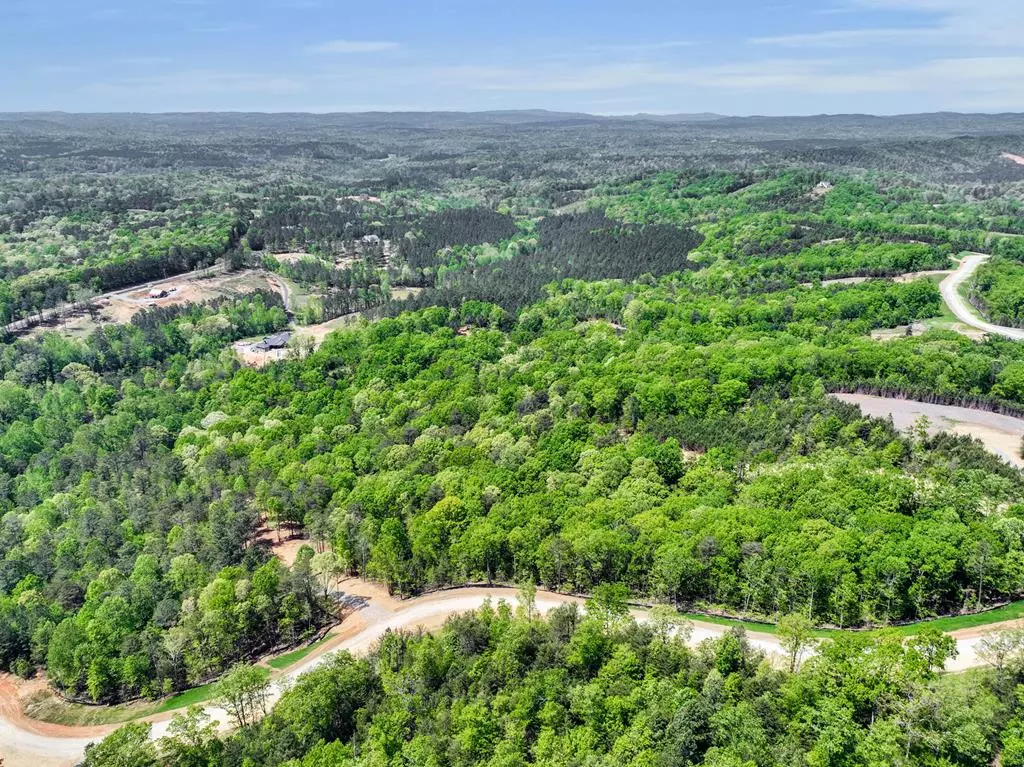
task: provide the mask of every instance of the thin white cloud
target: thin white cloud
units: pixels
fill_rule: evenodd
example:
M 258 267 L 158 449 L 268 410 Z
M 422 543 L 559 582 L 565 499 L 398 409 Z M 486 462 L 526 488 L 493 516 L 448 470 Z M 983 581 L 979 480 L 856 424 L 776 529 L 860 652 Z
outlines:
M 778 93 L 780 98 L 805 97 L 841 97 L 906 94 L 915 97 L 927 94 L 944 108 L 1009 109 L 1024 103 L 1024 56 L 975 56 L 938 58 L 907 66 L 864 66 L 861 61 L 828 59 L 773 59 L 706 66 L 684 67 L 645 63 L 631 63 L 569 67 L 534 66 L 518 67 L 472 66 L 442 67 L 406 73 L 410 82 L 422 77 L 442 86 L 474 91 L 531 94 L 560 93 L 612 93 L 645 88 L 686 88 L 695 91 L 730 91 L 760 96 L 767 92 Z
M 962 48 L 985 46 L 1007 47 L 1017 49 L 1021 47 L 1020 31 L 1024 23 L 1024 4 L 1017 0 L 847 0 L 852 9 L 918 14 L 920 18 L 916 24 L 908 24 L 908 29 L 926 36 L 934 36 L 942 45 L 954 45 Z
M 199 34 L 231 34 L 241 32 L 252 28 L 244 24 L 227 24 L 226 25 L 193 27 L 189 31 Z
M 399 43 L 391 41 L 366 41 L 344 40 L 335 40 L 318 44 L 307 48 L 307 52 L 321 54 L 359 54 L 392 51 L 400 47 Z
M 749 42 L 758 45 L 769 45 L 796 48 L 845 48 L 898 43 L 929 43 L 937 41 L 946 35 L 946 31 L 938 28 L 909 28 L 887 28 L 830 30 L 821 32 L 752 38 Z

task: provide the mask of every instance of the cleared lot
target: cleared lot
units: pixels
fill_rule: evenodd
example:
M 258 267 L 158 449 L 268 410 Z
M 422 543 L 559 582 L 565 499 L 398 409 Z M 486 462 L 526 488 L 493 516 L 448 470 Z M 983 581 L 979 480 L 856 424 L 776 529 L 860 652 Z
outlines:
M 835 398 L 858 406 L 865 415 L 883 419 L 891 417 L 895 427 L 903 432 L 910 429 L 921 416 L 925 416 L 932 422 L 928 432 L 933 434 L 944 431 L 976 438 L 990 451 L 1018 468 L 1024 468 L 1024 460 L 1020 455 L 1021 440 L 1024 436 L 1024 419 L 971 408 L 924 403 L 916 401 L 859 394 L 834 394 Z

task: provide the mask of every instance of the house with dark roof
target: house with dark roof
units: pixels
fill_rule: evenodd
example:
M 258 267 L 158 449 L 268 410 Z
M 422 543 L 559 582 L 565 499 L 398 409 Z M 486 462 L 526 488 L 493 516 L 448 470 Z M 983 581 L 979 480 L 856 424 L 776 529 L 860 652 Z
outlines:
M 266 352 L 287 347 L 291 337 L 291 332 L 282 332 L 265 337 L 262 341 L 253 344 L 252 349 L 255 351 Z

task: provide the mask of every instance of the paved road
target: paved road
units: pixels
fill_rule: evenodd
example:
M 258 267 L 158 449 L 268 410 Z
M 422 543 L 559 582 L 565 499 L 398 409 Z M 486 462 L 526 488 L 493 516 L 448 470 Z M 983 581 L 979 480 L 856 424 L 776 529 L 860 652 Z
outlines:
M 957 318 L 963 323 L 988 333 L 1015 340 L 1024 340 L 1024 330 L 1020 329 L 1000 326 L 987 322 L 980 318 L 973 308 L 964 300 L 959 291 L 960 286 L 969 280 L 979 266 L 988 260 L 991 256 L 980 254 L 971 254 L 963 258 L 958 269 L 944 279 L 940 285 L 940 290 L 944 301 Z
M 271 703 L 276 702 L 285 687 L 301 674 L 325 662 L 335 651 L 346 650 L 359 654 L 368 652 L 386 631 L 393 630 L 436 627 L 451 615 L 476 609 L 487 600 L 503 599 L 513 604 L 517 602 L 516 591 L 505 588 L 463 588 L 433 594 L 404 602 L 396 611 L 371 601 L 361 614 L 367 625 L 362 630 L 339 643 L 331 652 L 305 660 L 274 683 L 271 692 Z M 103 736 L 95 730 L 37 724 L 12 715 L 12 704 L 16 707 L 16 701 L 0 701 L 0 755 L 7 757 L 7 767 L 65 767 L 80 759 L 87 744 Z M 976 655 L 976 647 L 983 635 L 983 630 L 972 630 L 956 640 L 959 656 L 947 665 L 948 671 L 957 671 L 984 664 Z M 748 640 L 756 648 L 770 655 L 783 655 L 776 636 L 748 631 Z M 721 636 L 729 628 L 714 624 L 696 622 L 692 625 L 691 644 Z M 566 602 L 582 603 L 580 599 L 540 591 L 537 596 L 537 609 L 546 612 Z M 210 705 L 205 712 L 223 725 L 228 719 L 224 709 Z M 153 723 L 153 737 L 167 734 L 169 716 Z M 632 610 L 633 616 L 640 621 L 648 619 L 645 610 Z

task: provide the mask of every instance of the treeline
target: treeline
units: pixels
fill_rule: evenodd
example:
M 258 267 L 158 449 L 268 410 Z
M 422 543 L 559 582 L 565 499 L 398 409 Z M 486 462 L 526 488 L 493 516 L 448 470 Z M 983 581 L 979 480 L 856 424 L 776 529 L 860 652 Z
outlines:
M 143 234 L 125 232 L 123 239 L 117 239 L 117 249 L 91 255 L 83 264 L 69 266 L 53 256 L 49 258 L 55 265 L 38 268 L 14 279 L 0 281 L 0 323 L 5 324 L 42 315 L 47 310 L 100 293 L 164 278 L 214 264 L 218 258 L 232 259 L 245 228 L 244 222 L 223 216 L 211 216 L 181 225 L 175 224 Z
M 435 267 L 442 263 L 437 252 L 452 246 L 485 243 L 497 243 L 512 237 L 518 231 L 513 217 L 484 208 L 454 208 L 420 217 L 409 225 L 397 220 L 391 236 L 399 242 L 399 257 L 413 269 L 421 270 Z
M 689 274 L 689 282 L 695 290 L 712 295 L 741 296 L 788 290 L 798 285 L 837 279 L 894 277 L 922 271 L 946 269 L 950 267 L 950 250 L 945 246 L 933 246 L 922 243 L 848 242 L 843 241 L 817 244 L 781 258 L 753 258 L 740 262 L 723 262 Z
M 338 267 L 313 258 L 305 258 L 296 262 L 277 262 L 272 265 L 276 271 L 302 284 L 317 286 L 323 291 L 320 295 L 309 300 L 304 308 L 302 319 L 308 325 L 380 306 L 388 302 L 391 294 L 390 284 L 386 273 L 365 262 L 357 262 L 350 266 Z
M 175 207 L 176 197 L 172 185 L 163 180 L 150 177 L 110 177 L 78 175 L 58 180 L 34 181 L 23 178 L 20 183 L 7 188 L 6 204 L 0 208 L 0 235 L 9 233 L 20 234 L 33 222 L 43 217 L 85 216 L 89 218 L 122 214 L 135 210 L 159 211 Z
M 1024 327 L 1024 264 L 1004 257 L 999 257 L 981 266 L 976 273 L 969 287 L 969 298 L 976 308 L 993 323 L 1004 326 L 1017 327 Z
M 97 292 L 106 292 L 165 278 L 213 265 L 216 261 L 237 246 L 245 228 L 244 223 L 238 222 L 226 232 L 223 239 L 215 243 L 186 246 L 173 245 L 164 253 L 144 254 L 122 261 L 82 269 L 77 281 L 92 288 Z
M 456 307 L 466 300 L 479 300 L 493 302 L 509 310 L 516 310 L 543 296 L 545 285 L 566 278 L 589 280 L 608 278 L 635 279 L 644 274 L 657 275 L 697 268 L 686 256 L 701 244 L 701 235 L 694 231 L 669 225 L 630 225 L 608 219 L 599 210 L 583 214 L 556 216 L 544 219 L 537 226 L 537 245 L 521 248 L 516 255 L 463 269 L 453 269 L 444 273 L 444 282 L 401 304 L 396 304 L 390 311 L 436 305 Z
M 212 315 L 226 318 L 230 324 L 233 334 L 241 333 L 242 337 L 280 329 L 284 321 L 281 317 L 284 307 L 282 298 L 278 292 L 268 289 L 254 291 L 245 295 L 244 300 L 228 297 L 221 297 L 202 302 L 149 307 L 134 314 L 130 320 L 131 324 L 150 332 L 158 331 L 162 333 L 173 323 L 184 318 L 193 322 L 200 321 Z

